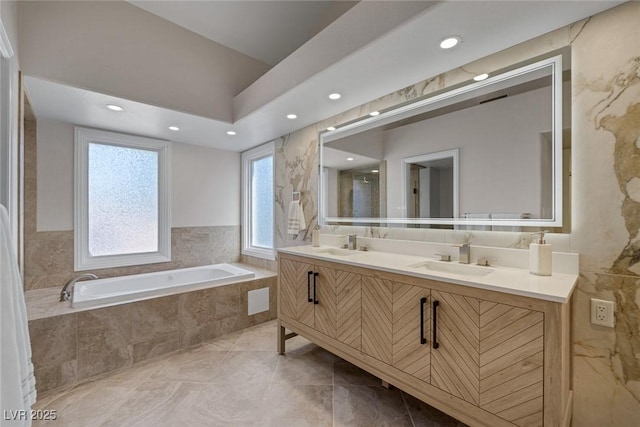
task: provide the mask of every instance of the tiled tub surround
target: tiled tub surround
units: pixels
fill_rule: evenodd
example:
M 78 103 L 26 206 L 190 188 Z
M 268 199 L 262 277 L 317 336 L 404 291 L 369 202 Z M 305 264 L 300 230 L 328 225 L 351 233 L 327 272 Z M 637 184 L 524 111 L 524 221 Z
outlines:
M 101 278 L 115 277 L 213 264 L 240 261 L 240 226 L 211 226 L 209 227 L 177 227 L 171 229 L 172 253 L 172 261 L 168 262 L 127 267 L 91 270 Z M 53 231 L 51 232 L 35 232 L 25 235 L 25 289 L 30 290 L 58 286 L 62 287 L 64 283 L 76 275 L 74 271 L 74 231 Z
M 421 82 L 280 138 L 276 142 L 275 172 L 276 180 L 276 246 L 280 248 L 311 241 L 310 231 L 291 236 L 286 234 L 286 208 L 292 191 L 301 191 L 304 213 L 312 231 L 317 219 L 317 136 L 319 131 L 366 115 L 371 111 L 384 109 L 459 83 L 481 73 L 488 72 L 567 46 L 572 47 L 572 227 L 571 234 L 546 236 L 554 250 L 579 253 L 581 258 L 578 284 L 572 298 L 572 354 L 574 402 L 573 427 L 605 426 L 636 427 L 640 407 L 640 276 L 639 218 L 640 214 L 640 129 L 637 125 L 640 120 L 640 42 L 640 2 L 628 2 L 605 12 Z M 382 238 L 457 243 L 471 240 L 475 245 L 527 248 L 529 238 L 525 233 L 509 232 L 455 231 L 357 227 L 359 235 Z M 589 300 L 593 297 L 616 301 L 616 326 L 612 329 L 591 325 Z M 348 227 L 340 227 L 336 234 L 351 234 Z M 334 228 L 325 227 L 322 232 L 330 232 Z
M 255 278 L 217 287 L 197 290 L 123 304 L 87 309 L 71 309 L 69 302 L 58 302 L 60 287 L 26 291 L 29 325 L 38 392 L 42 395 L 54 390 L 80 383 L 99 375 L 125 367 L 150 358 L 194 345 L 219 336 L 276 318 L 276 275 L 270 271 L 242 265 L 242 267 L 255 272 Z M 269 287 L 269 310 L 248 316 L 248 291 Z

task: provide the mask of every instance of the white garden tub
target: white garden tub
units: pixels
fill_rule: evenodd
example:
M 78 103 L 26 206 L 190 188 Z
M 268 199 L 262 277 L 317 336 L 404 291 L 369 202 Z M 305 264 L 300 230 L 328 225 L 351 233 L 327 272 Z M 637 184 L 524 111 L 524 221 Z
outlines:
M 229 264 L 217 264 L 204 266 L 110 278 L 80 281 L 74 285 L 72 304 L 73 308 L 87 307 L 129 302 L 178 292 L 219 286 L 254 277 L 254 272 Z

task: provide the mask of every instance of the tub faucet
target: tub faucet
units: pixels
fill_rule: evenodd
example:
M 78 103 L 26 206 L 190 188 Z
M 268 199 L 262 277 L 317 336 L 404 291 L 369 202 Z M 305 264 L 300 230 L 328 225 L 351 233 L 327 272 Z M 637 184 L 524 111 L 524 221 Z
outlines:
M 459 263 L 468 264 L 470 263 L 470 242 L 466 242 L 468 243 L 463 243 L 459 245 L 453 245 L 458 247 L 459 249 Z
M 71 300 L 71 294 L 74 284 L 78 281 L 86 279 L 96 279 L 99 277 L 94 274 L 90 273 L 85 273 L 87 274 L 82 274 L 75 277 L 69 280 L 64 286 L 60 294 L 60 300 L 58 300 L 62 302 L 64 301 Z

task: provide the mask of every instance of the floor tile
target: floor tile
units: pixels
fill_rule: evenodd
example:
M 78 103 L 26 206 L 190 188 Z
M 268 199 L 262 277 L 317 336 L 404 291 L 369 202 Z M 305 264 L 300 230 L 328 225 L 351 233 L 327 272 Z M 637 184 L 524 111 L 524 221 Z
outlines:
M 228 352 L 212 350 L 206 347 L 200 347 L 187 351 L 169 356 L 161 367 L 149 377 L 150 380 L 163 381 L 173 381 L 210 382 L 213 378 L 226 356 Z
M 208 384 L 204 385 L 197 399 L 188 410 L 189 414 L 187 420 L 194 426 L 247 426 L 259 424 L 263 417 L 261 402 L 268 387 L 268 383 L 259 384 L 249 383 L 233 383 L 231 384 Z
M 375 426 L 380 427 L 387 426 L 391 427 L 412 426 L 411 419 L 402 399 L 401 392 L 396 388 L 388 389 L 378 386 L 335 385 L 334 390 L 334 426 L 359 426 L 366 427 Z
M 272 376 L 277 362 L 278 355 L 274 352 L 268 352 L 256 351 L 252 352 L 246 351 L 230 351 L 213 375 L 210 381 L 217 384 L 236 383 L 243 382 L 257 384 L 270 382 Z
M 342 359 L 336 357 L 334 365 L 334 384 L 339 385 L 370 385 L 372 386 L 381 385 L 381 380 L 373 375 L 350 363 Z
M 101 380 L 83 384 L 63 393 L 58 397 L 48 402 L 46 407 L 39 407 L 43 409 L 56 411 L 57 418 L 53 421 L 34 421 L 32 426 L 57 426 L 74 427 L 97 426 L 106 422 L 107 417 L 121 405 L 125 403 L 133 393 L 132 385 L 106 380 Z
M 313 427 L 332 426 L 333 420 L 333 412 L 332 385 L 303 385 L 281 384 L 272 384 L 266 392 L 262 402 L 264 416 L 263 425 L 270 426 L 308 426 Z
M 135 387 L 134 391 L 125 402 L 109 413 L 109 417 L 102 425 L 125 427 L 130 426 L 177 426 L 188 419 L 188 413 L 180 409 L 185 409 L 195 400 L 204 384 L 173 382 L 144 382 Z
M 315 346 L 307 346 L 305 352 L 295 352 L 287 353 L 278 357 L 277 364 L 271 383 L 284 383 L 302 385 L 333 385 L 333 373 L 334 355 L 319 347 Z

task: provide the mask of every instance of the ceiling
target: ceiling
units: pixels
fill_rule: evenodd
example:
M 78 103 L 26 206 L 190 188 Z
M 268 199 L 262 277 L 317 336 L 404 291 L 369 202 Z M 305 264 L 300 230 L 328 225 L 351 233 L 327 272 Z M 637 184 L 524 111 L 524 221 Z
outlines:
M 238 51 L 272 66 L 277 64 L 357 3 L 357 1 L 272 1 L 168 1 L 130 0 L 129 3 L 174 23 L 209 39 Z
M 192 115 L 30 77 L 25 78 L 25 87 L 37 117 L 233 151 L 242 151 L 328 118 L 400 89 L 592 15 L 623 2 L 620 1 L 517 1 L 361 2 L 344 12 L 328 2 L 302 1 L 271 2 L 267 1 L 232 2 L 204 1 L 195 2 L 167 1 L 160 2 L 134 1 L 136 5 L 200 34 L 252 56 L 265 54 L 264 61 L 272 62 L 285 55 L 273 68 L 233 99 L 233 123 Z M 459 35 L 464 42 L 450 51 L 439 50 L 438 41 L 451 34 Z M 125 112 L 115 113 L 104 110 L 104 103 L 116 103 L 126 108 Z M 326 95 L 336 91 L 343 95 L 339 101 L 330 101 Z M 168 125 L 180 126 L 179 133 L 168 130 Z M 284 116 L 293 112 L 299 117 L 290 121 Z M 282 26 L 292 30 L 288 35 L 280 31 Z M 227 130 L 234 130 L 238 135 L 228 137 Z M 211 25 L 219 20 L 225 24 Z M 284 44 L 283 38 L 293 40 Z M 300 25 L 290 25 L 300 20 Z

